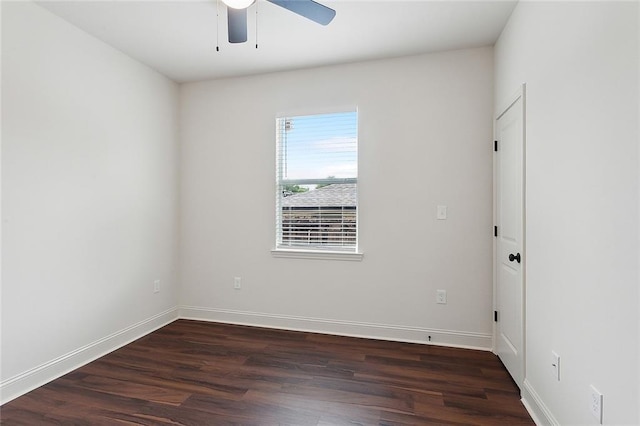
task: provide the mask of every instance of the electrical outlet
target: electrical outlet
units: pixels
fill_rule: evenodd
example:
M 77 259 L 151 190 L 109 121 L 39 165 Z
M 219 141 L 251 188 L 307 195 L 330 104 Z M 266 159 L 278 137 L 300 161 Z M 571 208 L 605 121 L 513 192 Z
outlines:
M 436 293 L 436 303 L 439 304 L 445 304 L 447 303 L 447 299 L 446 290 L 437 290 Z
M 154 280 L 153 285 L 153 291 L 154 293 L 158 293 L 160 290 L 160 280 Z
M 603 396 L 592 384 L 590 387 L 591 396 L 590 399 L 590 410 L 593 416 L 598 420 L 598 424 L 603 424 Z
M 234 277 L 234 289 L 238 290 L 241 289 L 241 277 Z
M 560 357 L 556 352 L 552 351 L 551 363 L 553 376 L 555 377 L 557 381 L 560 381 Z

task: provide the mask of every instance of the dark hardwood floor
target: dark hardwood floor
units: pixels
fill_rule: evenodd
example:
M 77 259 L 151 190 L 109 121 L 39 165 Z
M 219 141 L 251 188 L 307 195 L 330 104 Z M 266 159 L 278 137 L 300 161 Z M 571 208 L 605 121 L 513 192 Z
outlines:
M 534 424 L 520 401 L 517 388 L 496 356 L 488 352 L 227 325 L 194 321 L 179 320 L 120 349 L 2 406 L 0 410 L 0 422 L 7 425 L 82 424 L 213 425 L 235 424 L 252 425 L 391 425 L 420 424 L 511 425 Z

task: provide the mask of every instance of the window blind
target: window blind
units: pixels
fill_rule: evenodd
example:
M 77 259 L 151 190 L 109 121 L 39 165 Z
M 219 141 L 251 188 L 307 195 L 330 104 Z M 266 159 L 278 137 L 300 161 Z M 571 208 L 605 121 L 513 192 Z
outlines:
M 326 250 L 355 252 L 357 247 L 357 176 L 358 168 L 357 111 L 277 118 L 276 183 L 276 248 L 316 250 Z

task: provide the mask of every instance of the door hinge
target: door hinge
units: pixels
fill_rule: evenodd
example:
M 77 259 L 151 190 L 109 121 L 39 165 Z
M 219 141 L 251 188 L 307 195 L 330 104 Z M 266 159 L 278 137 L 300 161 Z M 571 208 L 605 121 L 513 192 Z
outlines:
M 497 237 L 498 235 L 498 227 L 496 226 L 494 226 L 494 237 Z
M 494 322 L 498 322 L 498 311 L 494 311 Z
M 498 150 L 498 141 L 496 140 L 494 140 L 494 151 L 497 152 Z

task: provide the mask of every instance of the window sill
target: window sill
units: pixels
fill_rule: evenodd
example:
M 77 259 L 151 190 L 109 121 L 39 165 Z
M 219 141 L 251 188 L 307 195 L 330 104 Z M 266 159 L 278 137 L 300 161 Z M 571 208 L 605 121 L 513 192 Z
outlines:
M 363 257 L 363 253 L 328 251 L 295 250 L 283 249 L 273 249 L 271 251 L 272 257 L 277 258 L 313 259 L 320 260 L 358 261 L 362 261 Z

